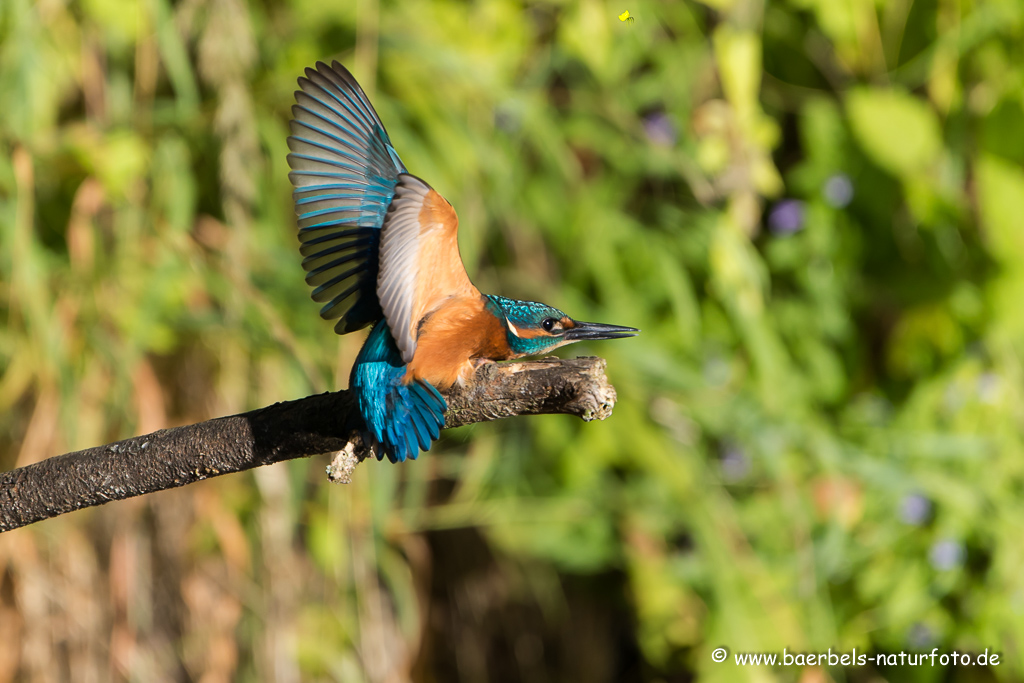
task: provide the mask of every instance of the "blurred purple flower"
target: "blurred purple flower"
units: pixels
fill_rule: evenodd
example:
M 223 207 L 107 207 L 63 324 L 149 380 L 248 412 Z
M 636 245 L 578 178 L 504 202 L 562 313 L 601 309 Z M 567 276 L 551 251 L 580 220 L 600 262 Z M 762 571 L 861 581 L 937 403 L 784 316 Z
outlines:
M 852 182 L 848 176 L 841 173 L 830 176 L 823 185 L 823 193 L 826 203 L 835 208 L 842 208 L 846 206 L 851 202 L 854 195 L 854 188 Z
M 675 126 L 671 119 L 664 113 L 658 112 L 650 114 L 645 117 L 643 122 L 645 133 L 649 141 L 656 145 L 668 147 L 675 145 L 677 140 L 677 134 Z
M 737 482 L 745 478 L 749 472 L 750 468 L 750 463 L 749 459 L 743 451 L 737 446 L 727 446 L 722 456 L 720 463 L 723 478 L 729 483 Z
M 772 209 L 769 215 L 768 222 L 770 228 L 775 234 L 784 235 L 795 233 L 804 227 L 804 221 L 805 207 L 803 201 L 792 199 L 786 199 L 777 203 Z
M 932 506 L 931 501 L 926 497 L 920 494 L 911 494 L 904 497 L 901 503 L 900 510 L 900 517 L 903 522 L 910 525 L 919 526 L 927 522 L 931 514 Z
M 931 629 L 926 625 L 916 621 L 912 626 L 908 635 L 908 644 L 915 649 L 921 649 L 932 645 L 936 640 L 935 635 Z
M 496 127 L 504 132 L 512 134 L 518 132 L 521 126 L 521 116 L 519 111 L 514 105 L 514 103 L 506 103 L 496 106 L 494 114 L 494 122 Z
M 944 539 L 934 543 L 930 550 L 929 556 L 932 566 L 940 571 L 944 571 L 954 569 L 963 563 L 965 556 L 965 551 L 963 546 L 960 542 L 950 539 Z

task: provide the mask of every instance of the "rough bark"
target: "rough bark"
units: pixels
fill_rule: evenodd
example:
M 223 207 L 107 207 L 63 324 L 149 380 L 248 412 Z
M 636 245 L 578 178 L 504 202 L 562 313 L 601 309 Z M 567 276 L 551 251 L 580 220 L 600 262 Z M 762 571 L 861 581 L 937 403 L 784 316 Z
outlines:
M 287 460 L 328 453 L 335 457 L 327 473 L 333 481 L 348 482 L 355 466 L 370 454 L 353 427 L 359 423 L 353 396 L 344 390 L 276 404 L 246 413 L 165 430 L 59 456 L 0 474 L 0 533 L 75 510 L 184 485 L 212 477 Z M 579 358 L 572 360 L 547 359 L 514 363 L 486 363 L 479 367 L 472 381 L 447 393 L 446 429 L 512 416 L 562 413 L 576 415 L 587 421 L 609 417 L 617 395 L 604 375 L 605 361 L 599 358 Z

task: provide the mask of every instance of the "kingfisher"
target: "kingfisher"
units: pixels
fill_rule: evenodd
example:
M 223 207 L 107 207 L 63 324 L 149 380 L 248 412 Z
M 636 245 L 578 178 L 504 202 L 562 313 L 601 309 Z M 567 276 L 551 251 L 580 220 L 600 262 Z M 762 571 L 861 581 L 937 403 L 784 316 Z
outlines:
M 352 367 L 350 381 L 365 428 L 361 430 L 379 460 L 385 455 L 394 463 L 416 458 L 420 450 L 427 451 L 442 429 L 447 403 L 440 392 L 468 379 L 479 364 L 545 353 L 572 342 L 635 336 L 636 328 L 577 321 L 550 305 L 483 294 L 471 283 L 460 256 L 457 239 L 458 219 L 452 206 L 426 182 L 408 172 L 371 103 L 350 72 L 335 60 L 331 66 L 321 61 L 299 78 L 290 125 L 288 160 L 298 223 L 302 262 L 314 301 L 322 303 L 321 318 L 337 321 L 333 329 L 340 335 L 373 326 Z

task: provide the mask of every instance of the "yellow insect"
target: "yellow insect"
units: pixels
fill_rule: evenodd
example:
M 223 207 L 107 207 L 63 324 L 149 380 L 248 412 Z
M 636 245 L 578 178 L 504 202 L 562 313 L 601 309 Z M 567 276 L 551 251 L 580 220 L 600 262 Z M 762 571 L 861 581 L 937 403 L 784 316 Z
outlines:
M 632 24 L 635 20 L 630 14 L 628 10 L 617 16 L 621 20 L 619 21 L 628 22 Z

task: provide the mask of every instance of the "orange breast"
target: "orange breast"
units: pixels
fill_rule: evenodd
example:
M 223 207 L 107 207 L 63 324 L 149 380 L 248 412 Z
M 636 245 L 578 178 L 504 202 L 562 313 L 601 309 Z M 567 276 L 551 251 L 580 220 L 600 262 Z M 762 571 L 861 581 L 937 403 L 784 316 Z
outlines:
M 441 389 L 447 389 L 460 379 L 466 379 L 473 370 L 473 359 L 484 358 L 495 360 L 509 359 L 513 355 L 507 343 L 505 328 L 502 321 L 486 310 L 483 297 L 478 294 L 471 297 L 455 297 L 445 300 L 438 308 L 423 319 L 419 325 L 415 355 L 408 366 L 405 380 L 422 379 Z

